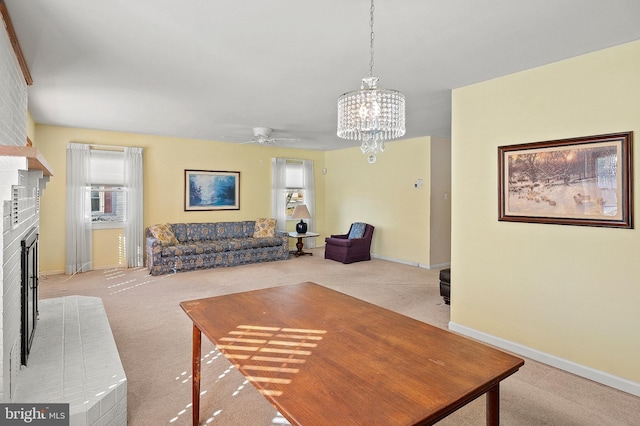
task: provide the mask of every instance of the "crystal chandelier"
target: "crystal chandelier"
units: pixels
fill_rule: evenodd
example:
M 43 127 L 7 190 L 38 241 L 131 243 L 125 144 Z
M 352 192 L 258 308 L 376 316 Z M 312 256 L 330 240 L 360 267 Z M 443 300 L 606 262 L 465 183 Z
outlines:
M 373 44 L 374 40 L 373 24 L 374 18 L 374 1 L 371 0 L 370 17 L 370 53 L 369 76 L 362 79 L 362 84 L 360 90 L 352 91 L 341 95 L 338 100 L 338 117 L 337 136 L 344 139 L 362 141 L 361 149 L 364 154 L 368 154 L 368 163 L 375 163 L 377 152 L 383 152 L 385 148 L 384 141 L 401 137 L 405 134 L 405 100 L 404 95 L 395 90 L 384 89 L 375 87 L 379 78 L 373 76 L 374 52 Z

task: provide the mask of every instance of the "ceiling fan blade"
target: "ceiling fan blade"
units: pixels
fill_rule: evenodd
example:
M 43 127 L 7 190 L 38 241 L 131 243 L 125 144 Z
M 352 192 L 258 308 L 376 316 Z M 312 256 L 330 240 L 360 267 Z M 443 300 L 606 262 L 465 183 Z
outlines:
M 258 127 L 253 129 L 254 131 L 254 138 L 247 140 L 238 140 L 239 138 L 230 137 L 226 136 L 222 137 L 222 140 L 233 142 L 240 144 L 248 144 L 271 145 L 275 145 L 281 142 L 294 142 L 302 140 L 298 138 L 287 138 L 271 137 L 272 129 L 268 128 Z

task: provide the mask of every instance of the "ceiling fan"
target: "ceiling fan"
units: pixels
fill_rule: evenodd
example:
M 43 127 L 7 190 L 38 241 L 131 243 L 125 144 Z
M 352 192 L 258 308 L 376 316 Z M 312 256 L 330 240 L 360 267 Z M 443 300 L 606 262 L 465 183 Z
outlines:
M 275 144 L 281 141 L 298 141 L 301 139 L 291 138 L 280 138 L 272 137 L 273 129 L 265 127 L 253 127 L 254 138 L 251 140 L 242 143 L 257 143 L 262 145 Z

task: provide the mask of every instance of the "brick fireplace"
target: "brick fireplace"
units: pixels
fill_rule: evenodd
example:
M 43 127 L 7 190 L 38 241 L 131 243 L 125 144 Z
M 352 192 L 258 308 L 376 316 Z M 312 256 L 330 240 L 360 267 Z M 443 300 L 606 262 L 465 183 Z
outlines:
M 53 172 L 41 154 L 28 140 L 27 88 L 31 78 L 14 33 L 4 3 L 0 0 L 0 13 L 4 22 L 0 27 L 0 207 L 2 214 L 0 225 L 0 339 L 0 402 L 69 402 L 71 425 L 127 425 L 127 387 L 126 378 L 101 300 L 97 298 L 71 297 L 38 301 L 39 258 L 38 241 L 40 230 L 40 198 Z
M 37 246 L 32 246 L 39 231 L 40 215 L 40 197 L 50 177 L 50 170 L 45 167 L 35 168 L 34 161 L 29 160 L 35 158 L 28 153 L 36 151 L 31 148 L 0 145 L 0 176 L 2 177 L 0 187 L 0 202 L 2 202 L 3 218 L 0 228 L 0 258 L 2 265 L 0 281 L 2 300 L 1 308 L 3 318 L 0 328 L 2 356 L 1 363 L 2 400 L 11 402 L 21 365 L 27 360 L 22 351 L 26 349 L 21 333 L 23 322 L 29 315 L 23 316 L 23 261 L 22 257 L 23 245 L 29 245 L 29 264 L 31 271 L 25 271 L 31 287 L 37 279 L 38 270 L 37 255 Z M 27 325 L 32 327 L 36 318 L 33 314 Z M 32 300 L 31 309 L 35 308 Z
M 0 227 L 0 326 L 0 401 L 11 402 L 21 370 L 22 343 L 21 338 L 21 283 L 22 279 L 21 244 L 35 228 L 38 234 L 40 219 L 40 198 L 53 171 L 35 147 L 27 146 L 27 106 L 28 88 L 25 76 L 15 53 L 6 25 L 0 25 L 0 208 L 2 212 Z

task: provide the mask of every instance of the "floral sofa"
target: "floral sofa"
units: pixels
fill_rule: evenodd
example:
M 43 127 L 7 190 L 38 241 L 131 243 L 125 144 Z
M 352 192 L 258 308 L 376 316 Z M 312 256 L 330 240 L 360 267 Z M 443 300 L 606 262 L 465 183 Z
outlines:
M 252 221 L 205 223 L 180 223 L 152 225 L 146 229 L 146 243 L 147 265 L 151 275 L 157 275 L 199 269 L 234 266 L 244 264 L 289 259 L 288 234 L 275 231 L 275 219 L 260 219 Z

